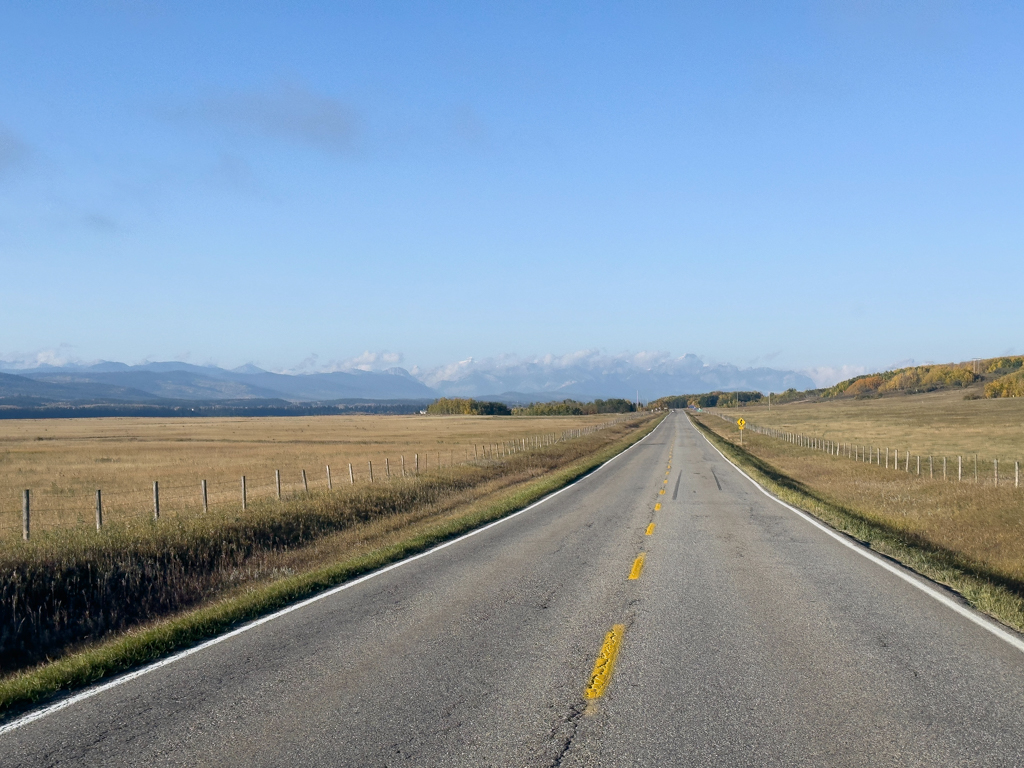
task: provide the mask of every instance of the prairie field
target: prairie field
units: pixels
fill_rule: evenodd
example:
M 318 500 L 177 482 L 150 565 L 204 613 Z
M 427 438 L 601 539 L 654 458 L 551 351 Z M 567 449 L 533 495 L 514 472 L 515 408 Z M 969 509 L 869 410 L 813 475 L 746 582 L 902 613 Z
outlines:
M 910 395 L 897 395 L 867 399 L 838 399 L 819 402 L 800 402 L 772 406 L 770 413 L 766 405 L 712 410 L 734 420 L 742 416 L 753 424 L 836 441 L 861 445 L 895 448 L 924 456 L 972 456 L 978 454 L 988 461 L 998 459 L 1002 462 L 1024 459 L 1024 398 L 965 399 L 965 395 L 980 395 L 979 387 Z
M 159 482 L 161 517 L 194 514 L 202 510 L 201 480 L 207 480 L 210 509 L 236 508 L 241 505 L 241 479 L 244 474 L 248 501 L 277 497 L 275 470 L 280 471 L 284 499 L 303 491 L 302 470 L 310 491 L 326 490 L 329 464 L 334 487 L 350 483 L 349 463 L 356 483 L 368 482 L 371 461 L 376 482 L 402 474 L 403 456 L 407 474 L 414 471 L 417 453 L 421 472 L 501 451 L 507 442 L 609 423 L 618 416 L 607 414 L 594 416 L 522 417 L 351 415 L 295 417 L 177 419 L 162 418 L 129 418 L 0 420 L 0 541 L 20 536 L 23 489 L 31 489 L 32 532 L 94 525 L 97 488 L 102 491 L 103 523 L 124 524 L 152 517 L 154 480 Z
M 326 460 L 346 463 L 346 475 L 329 491 L 322 480 L 305 492 L 294 487 L 278 501 L 273 483 L 243 511 L 239 499 L 199 515 L 197 505 L 154 519 L 151 505 L 135 510 L 133 517 L 106 523 L 99 532 L 91 524 L 63 525 L 22 542 L 12 534 L 0 547 L 0 676 L 111 637 L 119 632 L 233 598 L 262 601 L 254 594 L 288 578 L 313 579 L 295 595 L 323 581 L 316 573 L 325 568 L 350 575 L 370 566 L 350 564 L 362 557 L 380 565 L 520 508 L 592 469 L 652 430 L 661 416 L 642 414 L 557 418 L 428 417 L 334 417 L 179 423 L 156 422 L 50 424 L 54 452 L 45 455 L 45 466 L 59 472 L 61 457 L 72 463 L 65 476 L 84 482 L 92 468 L 83 457 L 119 457 L 127 468 L 105 475 L 106 482 L 127 487 L 138 475 L 156 471 L 181 482 L 211 468 L 220 457 L 240 472 L 259 465 L 273 477 L 273 469 Z M 399 456 L 430 456 L 419 473 L 376 475 L 376 461 Z M 350 484 L 347 474 L 349 457 L 375 461 L 374 483 L 365 473 Z M 21 444 L 35 447 L 30 425 L 22 424 Z M 33 465 L 26 456 L 21 478 L 44 463 L 37 453 Z M 108 434 L 108 443 L 95 448 L 97 434 Z

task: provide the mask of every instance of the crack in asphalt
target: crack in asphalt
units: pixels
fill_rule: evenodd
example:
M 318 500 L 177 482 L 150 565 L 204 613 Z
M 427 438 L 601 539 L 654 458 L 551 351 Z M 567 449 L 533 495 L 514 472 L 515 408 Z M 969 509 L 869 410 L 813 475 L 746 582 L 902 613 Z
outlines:
M 567 715 L 560 720 L 559 725 L 567 727 L 567 734 L 563 736 L 557 752 L 549 764 L 550 768 L 556 768 L 561 765 L 569 751 L 575 738 L 579 721 L 582 717 L 586 708 L 585 703 L 581 702 L 571 707 Z M 551 740 L 555 740 L 557 736 L 557 729 L 553 728 L 550 735 Z

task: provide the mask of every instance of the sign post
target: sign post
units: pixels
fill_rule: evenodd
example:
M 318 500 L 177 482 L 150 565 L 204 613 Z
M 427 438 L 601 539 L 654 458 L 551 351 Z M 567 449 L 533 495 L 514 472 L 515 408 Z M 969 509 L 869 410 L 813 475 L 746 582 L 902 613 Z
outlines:
M 746 422 L 742 417 L 737 420 L 737 424 L 740 432 L 740 445 L 744 444 L 743 443 L 743 432 Z

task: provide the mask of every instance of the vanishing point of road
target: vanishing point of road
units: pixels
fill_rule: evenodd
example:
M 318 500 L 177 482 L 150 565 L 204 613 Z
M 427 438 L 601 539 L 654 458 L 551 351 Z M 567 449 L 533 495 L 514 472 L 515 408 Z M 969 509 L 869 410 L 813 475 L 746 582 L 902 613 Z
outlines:
M 717 453 L 680 413 L 673 413 L 646 439 L 575 485 L 514 517 L 65 707 L 0 734 L 0 766 L 15 766 L 593 766 L 1024 766 L 1024 651 L 980 623 L 917 587 L 918 577 L 868 557 L 764 494 Z

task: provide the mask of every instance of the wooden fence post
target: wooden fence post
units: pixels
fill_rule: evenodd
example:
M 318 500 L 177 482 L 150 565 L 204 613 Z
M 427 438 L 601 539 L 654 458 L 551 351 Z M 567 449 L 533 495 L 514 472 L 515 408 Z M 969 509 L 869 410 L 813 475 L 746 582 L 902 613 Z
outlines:
M 281 477 L 279 468 L 275 471 L 275 475 L 277 498 L 279 501 L 282 500 Z
M 1015 462 L 1015 487 L 1019 487 L 1019 460 Z
M 404 455 L 405 454 L 401 455 L 401 465 L 402 477 L 405 478 L 406 476 L 406 467 L 405 462 Z
M 389 458 L 387 457 L 385 458 L 386 478 L 390 479 L 390 475 Z
M 160 515 L 159 492 L 159 488 L 158 481 L 153 481 L 153 500 L 154 508 L 153 506 L 154 520 L 158 520 Z
M 203 508 L 203 512 L 206 513 L 208 512 L 208 489 L 207 480 L 203 479 L 201 482 L 202 502 Z
M 372 461 L 368 461 L 369 479 L 370 483 L 373 483 L 373 476 Z
M 962 455 L 958 455 L 958 483 L 962 482 Z
M 246 477 L 244 474 L 241 478 L 241 489 L 242 509 L 244 512 L 247 508 L 247 494 Z
M 304 492 L 308 493 L 308 484 L 306 472 L 303 468 L 301 471 L 302 480 L 304 489 Z
M 353 468 L 351 463 L 348 464 L 348 465 L 350 477 L 350 484 L 354 485 L 354 475 Z
M 417 475 L 419 474 L 419 457 L 417 452 L 415 455 L 415 468 L 414 470 Z
M 333 488 L 331 474 L 330 466 L 329 463 L 326 467 L 326 473 L 328 486 L 328 490 L 332 490 Z
M 95 517 L 96 529 L 99 533 L 102 527 L 102 501 L 101 490 L 97 488 L 96 495 L 96 504 Z
M 994 481 L 994 486 L 998 487 L 998 459 L 993 459 Z
M 28 541 L 30 537 L 30 489 L 25 489 L 23 493 L 23 507 L 22 512 L 23 532 L 23 540 Z

